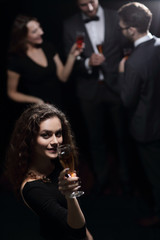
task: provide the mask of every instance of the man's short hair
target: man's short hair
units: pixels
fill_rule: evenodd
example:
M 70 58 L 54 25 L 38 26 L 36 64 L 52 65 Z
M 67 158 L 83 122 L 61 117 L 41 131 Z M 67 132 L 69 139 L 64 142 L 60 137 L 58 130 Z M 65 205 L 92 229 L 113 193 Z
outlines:
M 149 30 L 152 19 L 152 14 L 151 12 L 145 5 L 138 2 L 134 2 L 126 4 L 125 4 L 120 7 L 118 11 L 119 16 L 126 25 L 130 27 L 135 27 L 138 31 L 140 33 L 144 33 L 148 30 Z

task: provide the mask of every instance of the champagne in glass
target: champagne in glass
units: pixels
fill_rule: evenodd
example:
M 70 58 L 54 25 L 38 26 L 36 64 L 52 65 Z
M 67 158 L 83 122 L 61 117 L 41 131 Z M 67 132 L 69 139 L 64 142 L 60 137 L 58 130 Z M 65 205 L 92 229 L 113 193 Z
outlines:
M 58 148 L 58 152 L 59 160 L 63 168 L 67 168 L 71 169 L 70 170 L 69 169 L 70 173 L 71 176 L 74 171 L 74 160 L 70 145 L 68 144 L 65 145 L 60 145 Z
M 75 167 L 73 153 L 70 145 L 68 144 L 63 144 L 65 145 L 60 145 L 58 148 L 58 154 L 59 160 L 63 168 L 69 168 L 69 177 L 74 177 L 75 175 Z M 75 191 L 71 193 L 70 198 L 79 197 L 85 193 L 82 191 Z
M 103 54 L 103 43 L 98 43 L 100 44 L 96 44 L 96 45 L 98 52 L 100 55 Z M 100 68 L 99 73 L 99 78 L 98 79 L 99 83 L 103 83 L 104 81 L 104 76 Z
M 102 42 L 101 44 L 97 44 L 96 46 L 98 50 L 98 51 L 101 55 L 103 52 L 103 47 Z

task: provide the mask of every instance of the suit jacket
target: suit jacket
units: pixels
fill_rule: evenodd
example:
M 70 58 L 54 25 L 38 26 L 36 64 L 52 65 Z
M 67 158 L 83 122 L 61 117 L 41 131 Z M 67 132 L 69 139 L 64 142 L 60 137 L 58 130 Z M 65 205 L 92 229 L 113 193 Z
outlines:
M 121 97 L 124 104 L 129 110 L 129 121 L 130 131 L 132 135 L 135 139 L 139 141 L 144 142 L 152 141 L 160 139 L 160 76 L 160 39 L 155 37 L 152 39 L 143 43 L 136 47 L 131 55 L 126 62 L 125 67 L 125 73 L 121 81 Z
M 92 70 L 93 70 L 91 74 L 89 74 L 84 65 L 85 58 L 89 58 L 94 51 L 90 40 L 83 21 L 81 13 L 79 12 L 65 21 L 64 24 L 64 42 L 66 53 L 67 55 L 74 42 L 76 41 L 76 31 L 85 31 L 85 46 L 84 50 L 82 54 L 82 60 L 76 61 L 75 68 L 77 83 L 77 95 L 81 98 L 89 99 L 93 99 L 95 95 L 97 89 L 98 83 L 98 79 L 99 67 L 93 67 Z M 118 102 L 120 101 L 120 97 L 118 93 L 118 81 L 117 83 L 118 65 L 120 60 L 122 56 L 122 47 L 120 44 L 120 39 L 124 39 L 120 32 L 118 28 L 118 17 L 116 11 L 112 10 L 104 9 L 105 23 L 105 36 L 103 48 L 103 53 L 106 58 L 106 60 L 100 67 L 104 75 L 105 79 L 106 89 L 106 93 L 108 96 L 109 101 Z

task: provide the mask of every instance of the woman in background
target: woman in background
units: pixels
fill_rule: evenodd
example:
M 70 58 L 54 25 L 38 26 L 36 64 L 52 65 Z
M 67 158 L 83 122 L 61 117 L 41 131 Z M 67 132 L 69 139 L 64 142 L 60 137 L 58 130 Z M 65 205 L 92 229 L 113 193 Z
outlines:
M 65 64 L 65 66 L 62 62 L 59 56 L 55 47 L 51 44 L 47 42 L 43 42 L 42 36 L 44 33 L 40 24 L 38 20 L 34 17 L 27 16 L 23 15 L 18 15 L 15 20 L 12 27 L 10 43 L 9 47 L 9 51 L 7 73 L 8 78 L 7 83 L 7 93 L 9 98 L 14 101 L 21 103 L 41 103 L 46 102 L 54 104 L 58 106 L 58 107 L 62 107 L 62 97 L 60 81 L 63 82 L 67 81 L 72 69 L 77 56 L 81 53 L 82 49 L 76 49 L 76 42 L 71 49 Z

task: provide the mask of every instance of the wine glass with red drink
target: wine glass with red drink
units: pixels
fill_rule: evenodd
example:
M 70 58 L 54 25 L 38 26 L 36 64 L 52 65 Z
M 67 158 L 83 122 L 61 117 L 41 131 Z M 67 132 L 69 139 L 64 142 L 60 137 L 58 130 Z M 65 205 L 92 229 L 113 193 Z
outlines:
M 83 48 L 84 44 L 85 33 L 82 31 L 77 31 L 76 34 L 76 39 L 77 49 L 79 49 Z M 80 60 L 81 58 L 81 56 L 77 56 L 77 60 Z

